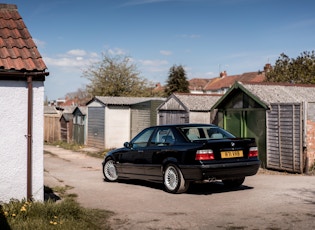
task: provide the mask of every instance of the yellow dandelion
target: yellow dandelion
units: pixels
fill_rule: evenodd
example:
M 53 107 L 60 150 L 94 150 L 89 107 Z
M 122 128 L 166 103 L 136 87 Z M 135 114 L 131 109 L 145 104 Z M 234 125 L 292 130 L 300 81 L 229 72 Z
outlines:
M 55 216 L 53 217 L 56 219 L 59 217 Z
M 52 223 L 55 225 L 57 225 L 57 222 Z
M 54 224 L 54 222 L 52 221 L 50 221 L 50 224 Z
M 4 214 L 7 218 L 8 215 L 8 212 L 6 211 L 5 210 Z
M 14 213 L 13 212 L 12 217 L 16 217 L 16 214 Z
M 26 208 L 24 206 L 19 210 L 22 212 L 26 212 Z

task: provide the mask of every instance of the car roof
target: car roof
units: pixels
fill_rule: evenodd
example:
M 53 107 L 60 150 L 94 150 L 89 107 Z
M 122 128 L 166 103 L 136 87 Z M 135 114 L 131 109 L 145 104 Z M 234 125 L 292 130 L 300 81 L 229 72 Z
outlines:
M 212 124 L 208 124 L 192 123 L 187 123 L 183 124 L 167 124 L 163 125 L 151 126 L 152 127 L 182 127 L 180 128 L 185 127 L 202 127 L 206 126 L 213 127 L 217 127 L 216 125 Z

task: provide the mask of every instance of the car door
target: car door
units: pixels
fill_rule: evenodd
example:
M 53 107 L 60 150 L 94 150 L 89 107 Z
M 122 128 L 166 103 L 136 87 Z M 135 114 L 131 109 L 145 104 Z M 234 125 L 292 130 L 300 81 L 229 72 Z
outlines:
M 145 162 L 143 159 L 144 153 L 147 149 L 148 143 L 155 128 L 148 128 L 139 133 L 129 144 L 129 151 L 128 151 L 121 153 L 119 161 L 120 166 L 122 171 L 125 176 L 136 179 L 140 179 L 143 177 L 144 173 L 144 166 Z
M 174 151 L 173 146 L 175 142 L 175 138 L 171 128 L 167 127 L 158 127 L 152 137 L 149 144 L 145 150 L 143 156 L 144 168 L 144 172 L 147 180 L 159 181 L 162 180 L 162 172 L 161 167 L 164 159 L 167 157 L 168 153 L 172 154 Z

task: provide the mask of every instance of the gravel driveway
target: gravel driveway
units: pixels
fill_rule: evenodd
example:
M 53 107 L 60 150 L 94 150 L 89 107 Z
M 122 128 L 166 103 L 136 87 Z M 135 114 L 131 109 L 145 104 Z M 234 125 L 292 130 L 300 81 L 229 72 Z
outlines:
M 74 152 L 53 146 L 45 145 L 44 150 L 53 154 L 45 154 L 45 185 L 51 187 L 68 185 L 74 187 L 69 192 L 78 194 L 78 200 L 84 207 L 110 210 L 116 213 L 111 220 L 113 229 L 268 229 L 272 230 L 289 229 L 315 229 L 315 176 L 283 174 L 269 174 L 261 173 L 251 177 L 247 177 L 242 187 L 234 190 L 228 190 L 220 183 L 196 184 L 185 194 L 170 194 L 163 191 L 162 185 L 144 182 L 134 181 L 111 183 L 104 182 L 101 167 L 101 159 L 90 157 L 82 153 Z

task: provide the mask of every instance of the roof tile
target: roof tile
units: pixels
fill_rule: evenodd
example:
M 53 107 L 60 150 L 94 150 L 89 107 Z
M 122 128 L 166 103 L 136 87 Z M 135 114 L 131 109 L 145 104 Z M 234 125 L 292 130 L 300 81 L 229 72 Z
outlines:
M 8 4 L 0 4 L 0 69 L 6 70 L 29 71 L 45 71 L 47 68 L 34 42 L 19 13 L 18 13 L 16 5 Z
M 262 101 L 266 104 L 269 105 L 273 103 L 292 103 L 311 102 L 315 102 L 315 85 L 296 85 L 292 84 L 270 83 L 241 83 L 248 91 L 258 97 Z
M 244 73 L 240 75 L 234 75 L 222 77 L 215 78 L 207 84 L 204 88 L 205 91 L 217 90 L 225 88 L 230 88 L 236 81 L 243 82 L 249 82 L 247 83 L 254 82 L 263 82 L 265 79 L 265 73 L 263 72 L 247 72 L 249 73 Z
M 223 95 L 213 94 L 191 94 L 177 93 L 172 94 L 179 99 L 190 111 L 210 111 L 212 107 L 222 96 Z

